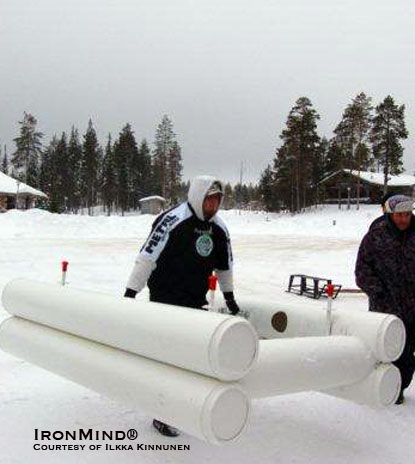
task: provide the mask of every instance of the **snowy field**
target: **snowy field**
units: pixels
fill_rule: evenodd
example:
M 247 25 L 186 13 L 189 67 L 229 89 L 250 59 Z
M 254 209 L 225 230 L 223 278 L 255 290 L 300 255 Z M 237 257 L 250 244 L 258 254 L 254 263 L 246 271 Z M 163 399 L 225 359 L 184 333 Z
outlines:
M 408 390 L 406 404 L 382 410 L 375 410 L 317 393 L 303 393 L 255 401 L 249 427 L 240 440 L 231 445 L 220 447 L 209 445 L 185 434 L 175 440 L 162 437 L 152 429 L 150 418 L 43 370 L 0 352 L 0 463 L 134 463 L 270 463 L 349 463 L 410 464 L 415 462 L 415 390 L 413 386 Z M 316 210 L 295 217 L 231 211 L 222 213 L 231 233 L 234 248 L 236 294 L 320 306 L 325 303 L 285 294 L 290 273 L 306 273 L 330 278 L 346 287 L 354 288 L 354 264 L 359 243 L 372 220 L 379 215 L 379 207 L 365 206 L 359 211 L 339 211 L 335 206 Z M 69 260 L 68 282 L 71 287 L 102 291 L 114 295 L 121 295 L 138 250 L 148 233 L 153 216 L 96 217 L 59 215 L 34 210 L 25 212 L 13 211 L 0 215 L 0 293 L 8 281 L 19 276 L 47 282 L 58 282 L 60 278 L 60 261 Z M 190 444 L 191 451 L 33 451 L 34 430 L 76 430 L 80 428 L 99 430 L 121 430 L 136 429 L 139 435 L 137 442 L 149 444 Z M 367 298 L 357 295 L 341 295 L 335 302 L 335 306 L 353 310 L 366 310 Z M 0 321 L 8 316 L 0 305 Z M 136 298 L 148 298 L 144 292 Z

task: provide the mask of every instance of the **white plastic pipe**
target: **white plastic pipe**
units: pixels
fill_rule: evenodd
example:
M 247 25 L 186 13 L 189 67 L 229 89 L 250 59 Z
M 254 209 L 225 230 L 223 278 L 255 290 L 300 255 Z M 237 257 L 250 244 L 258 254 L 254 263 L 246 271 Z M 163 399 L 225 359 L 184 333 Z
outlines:
M 393 315 L 375 312 L 363 311 L 339 311 L 333 312 L 332 318 L 332 334 L 337 334 L 346 335 L 350 334 L 360 338 L 371 349 L 377 360 L 382 362 L 387 363 L 397 360 L 402 353 L 405 345 L 406 335 L 405 327 L 401 319 Z
M 258 360 L 255 366 L 247 376 L 239 381 L 251 398 L 260 398 L 312 390 L 321 390 L 354 383 L 363 379 L 374 369 L 375 361 L 367 347 L 356 337 L 334 336 L 330 337 L 308 337 L 288 339 L 261 340 Z
M 363 380 L 354 384 L 330 389 L 321 391 L 324 393 L 361 404 L 365 404 L 374 407 L 385 407 L 394 404 L 399 395 L 401 387 L 401 376 L 398 368 L 391 364 L 381 364 Z
M 238 384 L 226 383 L 178 368 L 164 364 L 46 327 L 20 318 L 13 317 L 4 321 L 0 327 L 0 348 L 11 354 L 120 402 L 143 411 L 150 416 L 172 425 L 194 436 L 215 444 L 229 442 L 241 435 L 247 423 L 250 407 L 249 400 Z
M 246 299 L 240 298 L 238 302 L 241 309 L 250 313 L 249 319 L 256 329 L 260 337 L 266 339 L 317 336 L 327 335 L 327 325 L 326 312 L 322 309 L 304 306 L 283 304 L 255 299 Z M 331 335 L 350 335 L 358 337 L 369 347 L 378 361 L 387 363 L 398 359 L 402 352 L 405 344 L 405 328 L 401 320 L 394 315 L 365 311 L 356 311 L 336 310 L 331 313 Z
M 241 297 L 237 299 L 241 310 L 249 312 L 249 320 L 255 328 L 260 338 L 268 339 L 316 336 L 323 336 L 327 334 L 326 325 L 326 314 L 323 310 L 307 307 L 307 301 L 305 300 L 302 306 L 276 302 L 272 302 L 255 298 L 245 298 Z
M 256 359 L 258 347 L 258 338 L 255 330 L 249 322 L 241 318 L 199 310 L 106 295 L 22 279 L 18 279 L 7 283 L 2 295 L 3 306 L 10 314 L 85 338 L 99 342 L 143 356 L 227 381 L 236 380 L 244 376 L 251 368 Z

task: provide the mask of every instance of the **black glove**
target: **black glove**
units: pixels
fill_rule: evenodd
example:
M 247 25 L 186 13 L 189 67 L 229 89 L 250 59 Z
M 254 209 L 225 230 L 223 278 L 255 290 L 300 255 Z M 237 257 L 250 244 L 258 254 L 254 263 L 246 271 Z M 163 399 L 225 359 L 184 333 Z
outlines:
M 124 294 L 124 297 L 131 298 L 135 298 L 135 297 L 137 293 L 138 292 L 134 290 L 129 288 L 126 288 L 126 290 Z
M 233 292 L 224 292 L 224 296 L 227 307 L 232 315 L 235 315 L 239 313 L 240 309 L 238 305 L 235 300 Z

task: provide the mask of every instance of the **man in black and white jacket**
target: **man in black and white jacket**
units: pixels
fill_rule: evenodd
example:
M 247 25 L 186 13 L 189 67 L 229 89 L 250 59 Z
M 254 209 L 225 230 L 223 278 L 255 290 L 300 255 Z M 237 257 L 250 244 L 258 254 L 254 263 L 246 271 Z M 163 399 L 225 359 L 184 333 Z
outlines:
M 125 296 L 133 298 L 148 284 L 151 301 L 200 309 L 207 304 L 206 295 L 208 288 L 208 277 L 215 271 L 229 311 L 233 314 L 238 314 L 239 308 L 234 297 L 233 289 L 232 252 L 229 234 L 225 225 L 217 214 L 224 197 L 224 186 L 222 182 L 210 176 L 196 176 L 191 183 L 187 201 L 161 214 L 153 223 L 151 233 L 139 253 L 127 284 Z M 179 431 L 157 420 L 152 423 L 160 433 L 169 436 L 177 436 Z

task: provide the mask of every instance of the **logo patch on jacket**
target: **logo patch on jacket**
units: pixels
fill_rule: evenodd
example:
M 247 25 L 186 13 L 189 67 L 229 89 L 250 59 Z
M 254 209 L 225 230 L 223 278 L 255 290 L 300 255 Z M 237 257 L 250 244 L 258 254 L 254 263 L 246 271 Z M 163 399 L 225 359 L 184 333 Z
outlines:
M 208 257 L 211 253 L 213 249 L 214 245 L 212 238 L 208 235 L 207 234 L 203 234 L 197 239 L 196 244 L 196 249 L 199 255 L 203 257 Z

